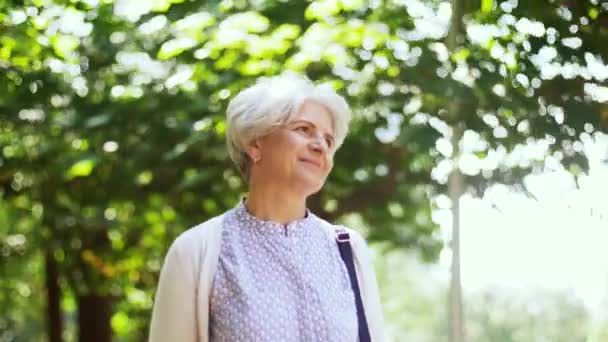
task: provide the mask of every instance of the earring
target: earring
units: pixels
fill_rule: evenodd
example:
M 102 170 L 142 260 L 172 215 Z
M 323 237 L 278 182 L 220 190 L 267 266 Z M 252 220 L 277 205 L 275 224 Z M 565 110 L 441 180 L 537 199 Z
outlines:
M 260 159 L 259 155 L 256 154 L 252 156 L 252 159 L 254 164 L 258 162 Z

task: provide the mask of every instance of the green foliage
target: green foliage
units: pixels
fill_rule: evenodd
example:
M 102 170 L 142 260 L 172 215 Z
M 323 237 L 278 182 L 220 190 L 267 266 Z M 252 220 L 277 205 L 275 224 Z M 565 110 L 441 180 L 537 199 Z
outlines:
M 0 339 L 8 341 L 19 340 L 37 341 L 43 338 L 45 331 L 45 302 L 40 300 L 40 294 L 44 292 L 44 280 L 43 259 L 38 250 L 35 236 L 37 235 L 38 220 L 32 218 L 31 214 L 27 209 L 26 199 L 18 198 L 13 201 L 13 205 L 0 201 L 0 302 L 4 308 L 0 317 Z
M 580 136 L 607 128 L 606 106 L 586 91 L 601 83 L 599 75 L 548 75 L 535 58 L 550 45 L 557 51 L 551 62 L 569 66 L 606 54 L 605 6 L 577 2 L 569 5 L 570 21 L 555 3 L 523 2 L 507 10 L 503 2 L 481 1 L 466 18 L 468 29 L 491 32 L 487 40 L 472 36 L 460 39 L 455 53 L 450 56 L 444 44 L 449 6 L 446 1 L 412 2 L 387 1 L 378 6 L 366 1 L 264 1 L 172 2 L 48 1 L 0 2 L 0 198 L 11 213 L 7 231 L 1 231 L 0 242 L 26 239 L 26 260 L 11 252 L 3 256 L 2 265 L 39 265 L 47 251 L 60 265 L 62 282 L 74 298 L 93 292 L 119 298 L 111 323 L 119 339 L 143 340 L 158 272 L 168 244 L 182 231 L 235 205 L 246 187 L 226 154 L 224 111 L 229 98 L 261 76 L 277 74 L 287 67 L 303 72 L 316 81 L 329 83 L 346 96 L 355 113 L 350 135 L 336 158 L 335 167 L 325 189 L 309 201 L 310 208 L 325 218 L 347 221 L 354 216 L 369 228 L 368 239 L 414 250 L 426 260 L 435 260 L 443 244 L 431 219 L 430 196 L 444 191 L 445 179 L 437 170 L 449 158 L 438 149 L 438 139 L 447 138 L 446 128 L 459 122 L 482 143 L 470 154 L 485 166 L 468 173 L 468 183 L 479 190 L 493 182 L 519 183 L 522 175 L 542 166 L 542 160 L 492 161 L 499 151 L 516 152 L 525 143 L 546 139 L 549 153 L 569 168 L 585 170 L 585 161 L 575 147 Z M 583 48 L 574 49 L 548 40 L 570 36 L 572 22 L 585 16 L 589 23 L 578 25 Z M 9 271 L 8 292 L 21 289 L 24 277 Z M 6 323 L 21 334 L 26 315 Z M 455 101 L 462 107 L 461 116 L 446 112 Z M 544 24 L 543 34 L 537 34 L 534 20 Z M 9 305 L 14 298 L 2 297 L 1 306 Z

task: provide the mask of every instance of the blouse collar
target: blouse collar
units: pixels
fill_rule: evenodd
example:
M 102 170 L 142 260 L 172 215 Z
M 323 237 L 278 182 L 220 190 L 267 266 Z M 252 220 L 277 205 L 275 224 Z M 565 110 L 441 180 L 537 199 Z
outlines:
M 274 221 L 261 219 L 251 214 L 245 205 L 245 200 L 243 198 L 234 210 L 235 216 L 238 222 L 248 227 L 253 228 L 262 232 L 272 234 L 281 234 L 289 236 L 289 235 L 296 234 L 306 231 L 305 227 L 312 223 L 314 215 L 307 209 L 306 209 L 304 217 L 297 219 L 286 224 L 279 223 Z

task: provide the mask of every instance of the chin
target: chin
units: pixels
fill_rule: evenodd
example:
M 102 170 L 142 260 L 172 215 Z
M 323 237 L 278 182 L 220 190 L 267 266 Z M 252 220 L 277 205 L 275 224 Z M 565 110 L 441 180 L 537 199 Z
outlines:
M 322 188 L 323 187 L 316 187 L 312 189 L 307 190 L 306 197 L 307 197 L 311 196 L 319 192 Z
M 298 188 L 300 188 L 302 193 L 307 197 L 312 195 L 320 191 L 324 185 L 324 181 L 305 179 L 307 180 L 301 180 L 298 182 L 299 184 Z
M 322 188 L 324 184 L 324 182 L 317 182 L 319 183 L 309 184 L 309 186 L 307 188 L 308 192 L 307 190 L 308 195 L 307 196 L 313 195 L 320 191 Z

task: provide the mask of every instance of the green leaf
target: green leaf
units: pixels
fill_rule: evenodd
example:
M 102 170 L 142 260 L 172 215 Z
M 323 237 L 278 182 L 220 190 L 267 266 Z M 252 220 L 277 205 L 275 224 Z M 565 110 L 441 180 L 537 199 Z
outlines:
M 79 40 L 73 36 L 67 35 L 56 35 L 51 38 L 51 42 L 54 52 L 60 57 L 65 59 L 70 53 L 74 51 L 78 48 L 79 44 Z
M 270 27 L 270 23 L 269 19 L 262 15 L 258 13 L 253 11 L 243 13 L 239 13 L 231 16 L 228 20 L 235 28 L 240 28 L 252 33 L 261 33 L 266 31 Z
M 190 38 L 175 38 L 177 39 L 172 39 L 164 43 L 161 47 L 157 55 L 158 58 L 162 60 L 167 60 L 177 56 L 184 52 L 186 50 L 195 46 L 196 46 L 197 42 Z
M 357 10 L 365 6 L 366 2 L 367 1 L 361 0 L 341 0 L 341 4 L 343 9 L 346 11 L 352 11 Z
M 90 117 L 86 120 L 84 124 L 85 127 L 90 128 L 98 127 L 106 124 L 111 121 L 111 116 L 108 114 L 101 114 Z
M 340 3 L 336 0 L 319 0 L 321 1 L 316 1 L 310 4 L 310 6 L 306 9 L 305 14 L 306 19 L 310 20 L 321 19 L 338 14 L 340 11 Z
M 156 12 L 167 12 L 170 8 L 172 4 L 181 3 L 185 2 L 183 1 L 185 0 L 153 0 L 153 3 L 152 10 Z
M 138 174 L 136 178 L 136 184 L 143 186 L 148 185 L 153 179 L 154 178 L 153 173 L 149 170 L 145 170 Z
M 452 55 L 452 58 L 454 62 L 462 62 L 466 61 L 470 54 L 470 50 L 466 48 L 462 48 Z
M 288 24 L 282 24 L 274 30 L 272 34 L 272 37 L 276 39 L 287 40 L 295 40 L 300 34 L 301 30 L 300 26 L 296 25 Z
M 117 312 L 119 313 L 114 314 L 111 319 L 111 324 L 113 331 L 115 331 L 118 336 L 123 336 L 127 334 L 129 330 L 130 322 L 128 315 L 123 312 Z
M 594 20 L 599 16 L 599 10 L 595 7 L 593 7 L 589 9 L 589 17 Z
M 8 61 L 11 57 L 12 51 L 16 44 L 15 40 L 9 37 L 1 37 L 0 40 L 0 60 L 4 60 Z
M 99 161 L 97 157 L 87 157 L 76 162 L 70 167 L 66 175 L 68 179 L 72 179 L 78 177 L 85 177 L 89 176 Z
M 266 70 L 273 65 L 271 61 L 267 60 L 250 60 L 245 61 L 238 70 L 244 75 L 251 76 L 263 74 L 265 70 Z
M 481 11 L 485 14 L 489 13 L 492 11 L 493 5 L 493 0 L 482 0 L 481 7 Z
M 175 23 L 175 28 L 180 31 L 185 32 L 200 31 L 215 24 L 216 20 L 212 15 L 207 12 L 200 12 L 187 16 L 180 20 Z

